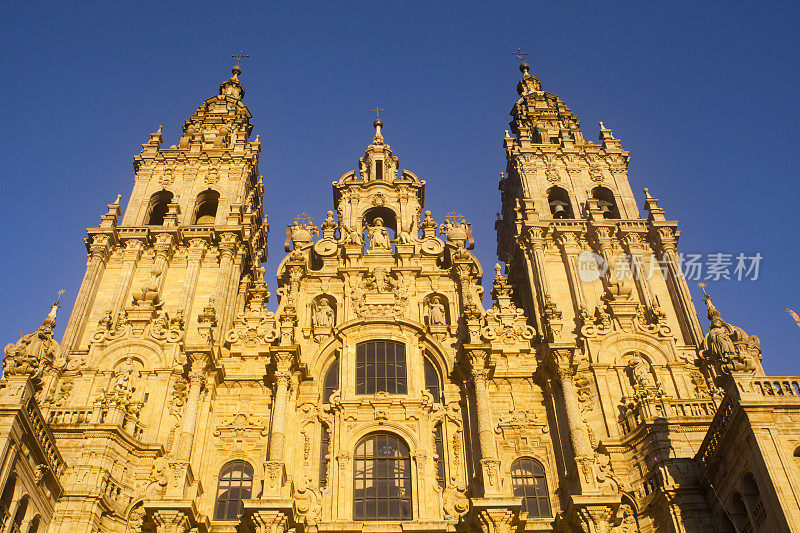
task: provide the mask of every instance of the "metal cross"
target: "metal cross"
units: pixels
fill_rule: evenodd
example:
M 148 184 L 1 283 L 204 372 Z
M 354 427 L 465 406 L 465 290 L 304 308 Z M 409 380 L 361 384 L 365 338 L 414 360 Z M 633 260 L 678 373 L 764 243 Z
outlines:
M 459 223 L 464 220 L 464 218 L 462 214 L 457 212 L 453 210 L 445 216 L 445 219 L 449 221 L 453 224 Z
M 66 291 L 62 289 L 57 292 L 57 298 L 55 302 L 55 305 L 59 305 L 60 298 Z
M 520 48 L 517 49 L 517 50 L 513 52 L 513 55 L 517 56 L 521 61 L 524 61 L 525 56 L 530 55 L 529 53 L 525 52 Z
M 701 289 L 703 292 L 704 296 L 703 300 L 712 300 L 712 298 L 707 294 L 705 289 L 707 285 L 705 284 L 707 283 L 700 282 L 702 283 L 698 283 L 698 285 Z
M 245 55 L 243 50 L 240 50 L 239 54 L 235 55 L 232 55 L 232 58 L 236 58 L 237 60 L 237 66 L 240 66 L 240 63 L 241 59 L 250 57 L 249 55 Z
M 313 217 L 304 212 L 303 213 L 295 218 L 295 222 L 296 221 L 303 226 L 307 226 L 311 224 L 313 221 Z
M 379 117 L 379 113 L 382 111 L 386 111 L 386 109 L 384 108 L 376 107 L 375 109 L 371 109 L 371 111 L 375 111 L 376 113 L 376 117 L 380 118 Z

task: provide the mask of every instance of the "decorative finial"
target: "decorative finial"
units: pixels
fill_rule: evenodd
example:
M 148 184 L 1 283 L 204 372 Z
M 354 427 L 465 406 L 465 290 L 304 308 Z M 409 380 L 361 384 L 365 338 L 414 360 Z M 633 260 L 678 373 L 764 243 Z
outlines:
M 258 134 L 257 133 L 256 138 L 254 142 L 260 142 L 259 140 L 260 134 Z
M 523 74 L 527 74 L 529 69 L 529 64 L 525 60 L 525 56 L 530 55 L 529 53 L 525 52 L 520 48 L 512 53 L 519 58 L 521 62 L 519 69 Z
M 43 324 L 51 329 L 55 327 L 56 323 L 56 318 L 57 310 L 60 309 L 60 297 L 66 292 L 63 289 L 58 291 L 57 298 L 51 307 L 50 311 L 45 319 L 44 318 Z
M 121 198 L 121 194 L 118 194 L 115 199 L 112 205 L 119 205 Z
M 703 300 L 705 302 L 707 309 L 707 316 L 709 321 L 713 321 L 721 316 L 720 312 L 716 309 L 712 302 L 712 298 L 708 295 L 705 289 L 707 285 L 701 282 L 697 284 L 702 290 L 704 295 Z
M 599 121 L 598 123 L 599 125 L 599 127 L 602 131 L 602 129 L 606 129 L 602 121 Z
M 156 133 L 159 134 L 163 133 L 162 132 L 162 125 L 159 125 L 158 129 Z
M 648 188 L 644 188 L 643 191 L 648 199 L 653 197 L 649 194 L 649 190 Z

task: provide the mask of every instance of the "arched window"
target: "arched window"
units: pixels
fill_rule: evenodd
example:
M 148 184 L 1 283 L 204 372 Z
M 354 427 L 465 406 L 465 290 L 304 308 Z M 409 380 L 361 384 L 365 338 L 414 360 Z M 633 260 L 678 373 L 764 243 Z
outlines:
M 359 343 L 356 348 L 356 394 L 373 394 L 377 392 L 384 392 L 392 394 L 407 394 L 407 383 L 405 345 L 399 342 L 384 340 L 377 340 Z
M 412 519 L 411 468 L 410 452 L 406 443 L 394 434 L 381 432 L 368 435 L 357 444 L 354 456 L 354 520 L 408 520 Z
M 512 464 L 511 469 L 513 492 L 515 497 L 522 497 L 522 511 L 527 512 L 530 517 L 550 517 L 551 513 L 545 472 L 541 462 L 526 456 L 518 459 Z
M 741 494 L 737 492 L 735 492 L 732 497 L 731 504 L 731 512 L 730 514 L 738 531 L 753 531 L 752 525 L 747 514 L 747 510 Z
M 750 516 L 757 531 L 763 525 L 766 520 L 766 513 L 757 483 L 752 473 L 747 472 L 743 478 L 742 487 L 745 502 L 750 512 Z
M 434 402 L 439 403 L 442 401 L 442 394 L 439 374 L 435 366 L 429 359 L 425 358 L 424 367 L 425 386 L 427 390 L 433 397 Z
M 613 192 L 609 189 L 605 187 L 597 187 L 592 190 L 592 198 L 593 198 L 598 200 L 598 204 L 603 214 L 604 218 L 609 219 L 618 219 L 620 216 L 614 196 Z
M 18 505 L 14 517 L 13 524 L 11 530 L 12 532 L 16 532 L 20 531 L 21 526 L 27 512 L 28 502 L 29 499 L 27 495 L 23 496 Z
M 40 525 L 40 517 L 41 516 L 37 515 L 31 520 L 27 533 L 38 533 L 38 532 Z
M 7 522 L 11 506 L 13 500 L 16 482 L 16 476 L 12 473 L 7 480 L 1 496 L 0 494 L 0 527 L 4 527 Z
M 217 210 L 220 194 L 216 191 L 210 189 L 200 193 L 198 196 L 195 207 L 194 220 L 193 224 L 214 224 L 216 217 Z
M 172 203 L 173 199 L 173 193 L 166 190 L 162 190 L 152 195 L 148 207 L 147 215 L 148 225 L 164 225 L 164 218 L 168 211 L 168 204 Z
M 326 374 L 323 382 L 322 403 L 326 404 L 330 402 L 330 398 L 334 392 L 338 389 L 338 375 L 339 371 L 338 360 L 335 360 L 330 366 Z
M 436 479 L 440 488 L 444 489 L 446 485 L 445 458 L 443 432 L 441 422 L 435 425 L 434 434 L 434 442 L 436 473 Z
M 563 219 L 574 218 L 574 216 L 568 192 L 564 189 L 560 187 L 553 187 L 548 190 L 548 202 L 551 214 L 556 219 Z
M 215 520 L 235 521 L 243 513 L 243 499 L 251 499 L 253 479 L 253 469 L 251 465 L 243 461 L 233 461 L 226 464 L 220 472 L 214 515 Z

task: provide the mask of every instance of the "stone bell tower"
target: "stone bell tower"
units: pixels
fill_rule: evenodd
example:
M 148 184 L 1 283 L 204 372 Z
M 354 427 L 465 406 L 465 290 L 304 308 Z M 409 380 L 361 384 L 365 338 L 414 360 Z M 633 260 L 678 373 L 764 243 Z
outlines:
M 42 409 L 67 465 L 61 479 L 65 493 L 56 506 L 50 531 L 117 531 L 116 524 L 147 522 L 158 524 L 178 516 L 192 524 L 201 519 L 192 501 L 203 488 L 199 478 L 203 465 L 196 441 L 220 369 L 219 352 L 224 335 L 242 302 L 237 297 L 239 289 L 264 276 L 260 265 L 266 258 L 267 227 L 262 208 L 263 185 L 258 173 L 259 141 L 251 141 L 251 114 L 243 102 L 244 88 L 238 78 L 242 68 L 236 65 L 232 77 L 221 84 L 219 94 L 207 99 L 187 121 L 177 144 L 164 148 L 160 126 L 134 158 L 134 186 L 121 221 L 120 196 L 109 206 L 98 227 L 88 229 L 86 244 L 89 255 L 85 274 L 61 344 L 60 359 L 53 363 L 56 376 L 41 393 Z
M 680 272 L 676 247 L 680 232 L 645 188 L 644 208 L 647 216 L 642 218 L 628 180 L 628 155 L 610 129 L 600 123 L 599 143 L 584 140 L 579 121 L 558 96 L 543 90 L 540 80 L 529 73 L 529 65 L 523 62 L 510 124 L 504 140 L 508 174 L 501 179 L 502 216 L 497 222 L 498 256 L 507 263 L 517 298 L 539 333 L 534 341 L 540 362 L 536 378 L 553 393 L 552 417 L 560 428 L 551 432 L 558 457 L 563 519 L 588 532 L 631 522 L 660 531 L 707 528 L 690 460 L 704 437 L 700 429 L 712 421 L 719 392 L 697 360 L 703 337 L 684 277 Z

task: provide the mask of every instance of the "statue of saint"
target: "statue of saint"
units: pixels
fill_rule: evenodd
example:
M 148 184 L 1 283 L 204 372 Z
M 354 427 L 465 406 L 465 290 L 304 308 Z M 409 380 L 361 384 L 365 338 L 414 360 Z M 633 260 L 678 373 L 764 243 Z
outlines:
M 655 382 L 650 371 L 650 365 L 642 357 L 637 354 L 634 354 L 629 361 L 628 365 L 634 386 L 638 388 L 647 388 L 655 386 Z
M 446 322 L 445 308 L 440 297 L 434 296 L 429 303 L 429 325 L 444 325 Z
M 369 233 L 370 245 L 372 250 L 389 250 L 391 247 L 388 230 L 383 225 L 383 219 L 380 217 L 376 217 L 372 225 L 369 229 Z
M 334 312 L 329 302 L 328 298 L 323 297 L 317 302 L 313 316 L 313 324 L 315 327 L 326 328 L 333 326 L 334 318 Z

